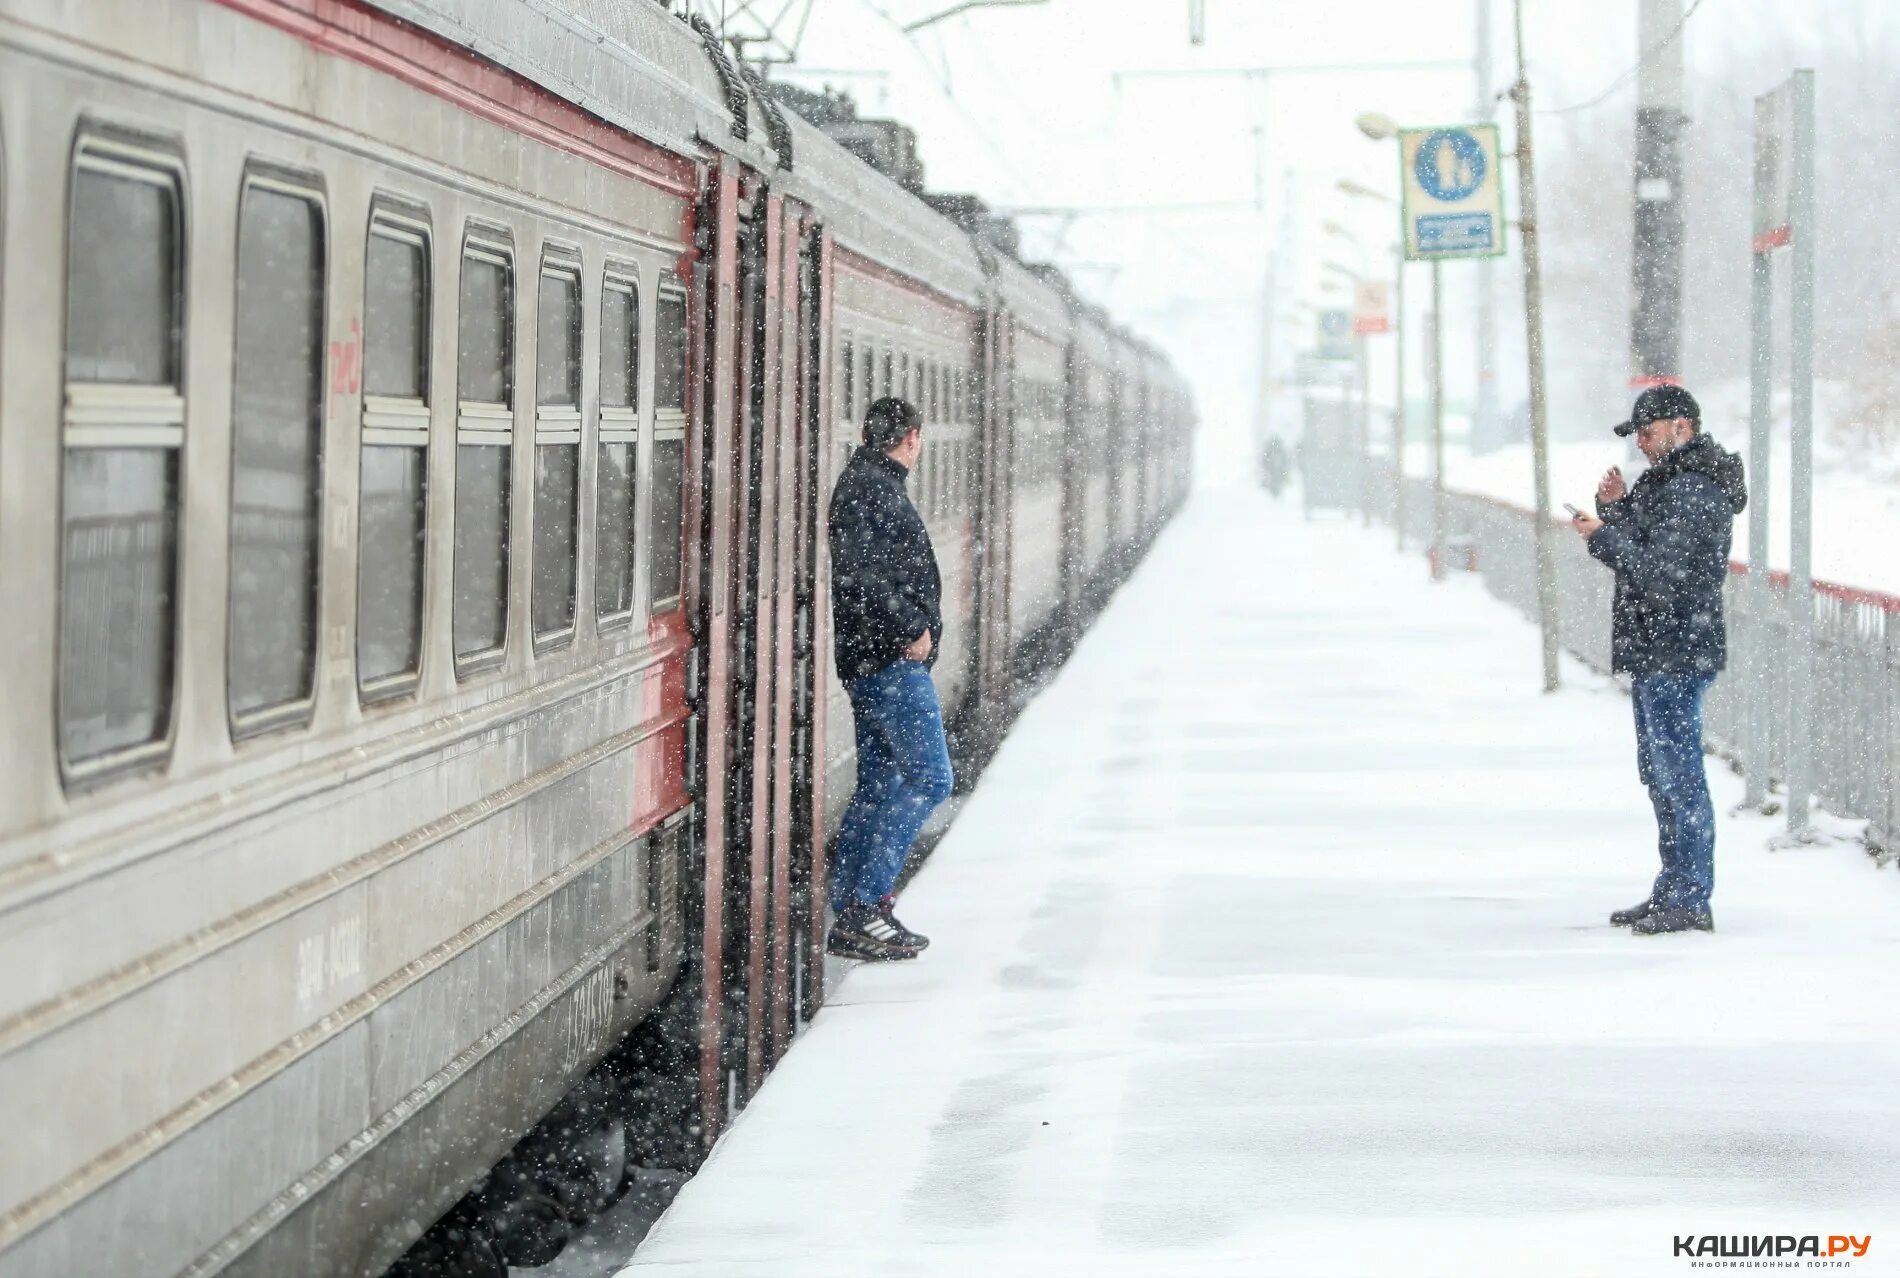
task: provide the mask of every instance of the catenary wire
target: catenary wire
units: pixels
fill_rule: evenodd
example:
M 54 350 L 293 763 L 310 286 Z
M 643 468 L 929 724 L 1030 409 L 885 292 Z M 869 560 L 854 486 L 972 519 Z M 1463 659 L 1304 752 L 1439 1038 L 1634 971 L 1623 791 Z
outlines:
M 1586 101 L 1562 107 L 1540 109 L 1534 113 L 1540 116 L 1558 116 L 1582 112 L 1599 106 L 1625 85 L 1650 58 L 1661 52 L 1679 38 L 1689 21 L 1703 4 L 1704 0 L 1693 0 L 1682 17 L 1670 32 L 1653 46 L 1642 53 L 1637 62 L 1618 76 L 1600 93 Z M 1501 100 L 1508 93 L 1498 95 Z

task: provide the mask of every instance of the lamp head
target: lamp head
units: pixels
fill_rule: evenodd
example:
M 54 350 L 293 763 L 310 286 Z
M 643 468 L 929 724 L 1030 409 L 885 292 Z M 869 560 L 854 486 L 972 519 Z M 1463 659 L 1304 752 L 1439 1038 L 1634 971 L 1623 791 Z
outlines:
M 1358 116 L 1355 121 L 1357 127 L 1368 138 L 1377 141 L 1391 139 L 1397 135 L 1398 125 L 1389 117 L 1379 112 L 1368 112 Z

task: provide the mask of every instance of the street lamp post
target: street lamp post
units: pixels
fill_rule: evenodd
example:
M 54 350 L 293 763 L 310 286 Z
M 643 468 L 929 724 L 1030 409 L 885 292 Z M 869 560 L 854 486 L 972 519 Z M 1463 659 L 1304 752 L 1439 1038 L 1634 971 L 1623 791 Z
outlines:
M 1434 582 L 1444 578 L 1445 536 L 1444 425 L 1444 382 L 1443 371 L 1441 283 L 1442 262 L 1435 259 L 1430 262 L 1431 284 L 1431 318 L 1428 332 L 1431 348 L 1432 476 L 1433 483 L 1431 573 Z
M 1351 281 L 1355 289 L 1353 348 L 1354 356 L 1354 375 L 1358 400 L 1358 441 L 1362 526 L 1369 528 L 1372 520 L 1371 429 L 1370 380 L 1367 335 L 1357 330 L 1356 288 L 1368 278 L 1361 272 L 1334 261 L 1325 261 L 1322 265 Z M 1329 221 L 1323 225 L 1325 230 L 1353 245 L 1363 260 L 1363 248 L 1358 239 L 1338 223 Z
M 1403 553 L 1406 541 L 1406 510 L 1405 455 L 1407 427 L 1405 263 L 1403 244 L 1394 245 L 1394 293 L 1395 401 L 1392 430 L 1393 450 L 1393 496 L 1395 533 L 1398 552 Z
M 1523 5 L 1519 0 L 1515 10 L 1517 78 L 1511 93 L 1516 109 L 1516 155 L 1519 171 L 1520 231 L 1523 259 L 1535 497 L 1536 586 L 1542 644 L 1543 688 L 1548 693 L 1559 688 L 1558 639 L 1551 518 L 1541 278 L 1541 228 L 1538 221 L 1534 178 L 1531 92 L 1525 68 Z

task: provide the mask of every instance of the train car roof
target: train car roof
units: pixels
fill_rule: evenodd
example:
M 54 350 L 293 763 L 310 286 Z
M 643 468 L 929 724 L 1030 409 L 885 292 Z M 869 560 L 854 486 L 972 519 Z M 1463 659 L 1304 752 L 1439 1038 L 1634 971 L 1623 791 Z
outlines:
M 366 0 L 369 4 L 499 65 L 609 123 L 676 153 L 697 156 L 708 143 L 766 164 L 772 159 L 768 122 L 755 102 L 746 105 L 746 138 L 735 137 L 733 100 L 699 33 L 650 0 L 390 0 Z
M 940 292 L 971 307 L 980 306 L 985 290 L 985 273 L 971 239 L 965 231 L 790 110 L 785 111 L 793 143 L 793 162 L 789 172 L 778 177 L 779 186 L 818 207 L 837 242 L 851 251 L 924 282 Z
M 962 230 L 803 120 L 778 106 L 704 34 L 648 0 L 371 0 L 373 6 L 500 65 L 611 124 L 677 154 L 700 156 L 708 146 L 742 158 L 821 209 L 839 242 L 877 263 L 913 276 L 953 298 L 974 306 L 982 297 L 983 273 L 970 241 Z M 740 117 L 746 121 L 743 138 L 733 128 Z
M 1002 304 L 1031 328 L 1053 341 L 1065 342 L 1074 324 L 1066 295 L 1040 274 L 1012 258 L 995 253 L 996 286 Z
M 1082 299 L 1055 267 L 1025 265 L 999 253 L 987 273 L 970 233 L 768 96 L 751 75 L 733 64 L 708 31 L 698 30 L 649 0 L 368 0 L 375 7 L 495 63 L 616 127 L 679 155 L 700 156 L 709 147 L 738 157 L 771 175 L 780 187 L 819 208 L 838 244 L 874 262 L 906 275 L 965 305 L 978 306 L 991 285 L 1049 336 L 1085 335 L 1093 346 L 1144 346 L 1098 307 Z

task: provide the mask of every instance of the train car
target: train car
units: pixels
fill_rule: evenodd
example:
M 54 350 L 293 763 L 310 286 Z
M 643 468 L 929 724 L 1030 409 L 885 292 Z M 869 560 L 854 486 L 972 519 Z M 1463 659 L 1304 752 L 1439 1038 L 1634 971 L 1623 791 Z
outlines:
M 674 983 L 683 962 L 689 672 L 700 659 L 682 589 L 689 269 L 702 176 L 686 144 L 722 111 L 720 83 L 694 38 L 658 21 L 686 92 L 649 90 L 640 138 L 505 76 L 459 47 L 352 4 L 7 3 L 0 7 L 0 126 L 6 138 L 0 602 L 34 624 L 8 628 L 0 668 L 8 750 L 0 776 L 0 1076 L 0 1269 L 11 1275 L 375 1272 L 405 1247 L 403 1217 L 439 1213 Z
M 822 995 L 825 845 L 850 786 L 850 724 L 830 662 L 823 507 L 869 397 L 901 392 L 925 407 L 928 446 L 911 486 L 943 560 L 947 632 L 935 675 L 952 716 L 1007 703 L 1019 645 L 1040 628 L 1080 625 L 1083 576 L 1109 556 L 1111 498 L 1140 466 L 1173 508 L 1185 476 L 1181 439 L 1142 457 L 1076 411 L 1078 380 L 1100 409 L 1123 350 L 1052 283 L 995 254 L 766 94 L 712 37 L 646 0 L 87 0 L 0 0 L 0 591 L 5 756 L 0 789 L 0 1272 L 11 1275 L 379 1275 L 452 1207 L 457 1229 L 430 1231 L 441 1272 L 499 1273 L 625 1185 L 615 1171 L 586 1204 L 524 1171 L 510 1199 L 487 1172 L 609 1055 L 645 1033 L 671 1036 L 611 1105 L 620 1163 L 648 1156 L 637 1133 L 664 1127 L 690 1164 L 759 1085 Z M 1181 430 L 1179 389 L 1155 429 Z
M 860 424 L 872 401 L 890 394 L 908 399 L 923 412 L 925 448 L 908 487 L 936 548 L 943 581 L 944 638 L 933 671 L 947 720 L 962 712 L 975 680 L 976 531 L 978 398 L 976 359 L 986 277 L 972 245 L 956 226 L 844 152 L 817 130 L 798 122 L 799 180 L 827 193 L 838 211 L 826 224 L 832 245 L 830 291 L 831 407 L 826 420 L 824 501 L 860 440 Z M 831 661 L 823 662 L 828 723 L 840 729 L 827 734 L 827 816 L 835 823 L 854 787 L 855 761 L 850 706 Z
M 1064 297 L 1044 279 L 1005 258 L 998 265 L 996 300 L 999 331 L 1006 334 L 1008 376 L 999 380 L 997 410 L 1005 443 L 998 455 L 1009 479 L 1005 517 L 991 534 L 1004 540 L 997 562 L 1010 647 L 1018 653 L 1032 653 L 1031 642 L 1057 624 L 1065 595 L 1064 514 L 1067 441 L 1067 367 L 1073 321 Z

